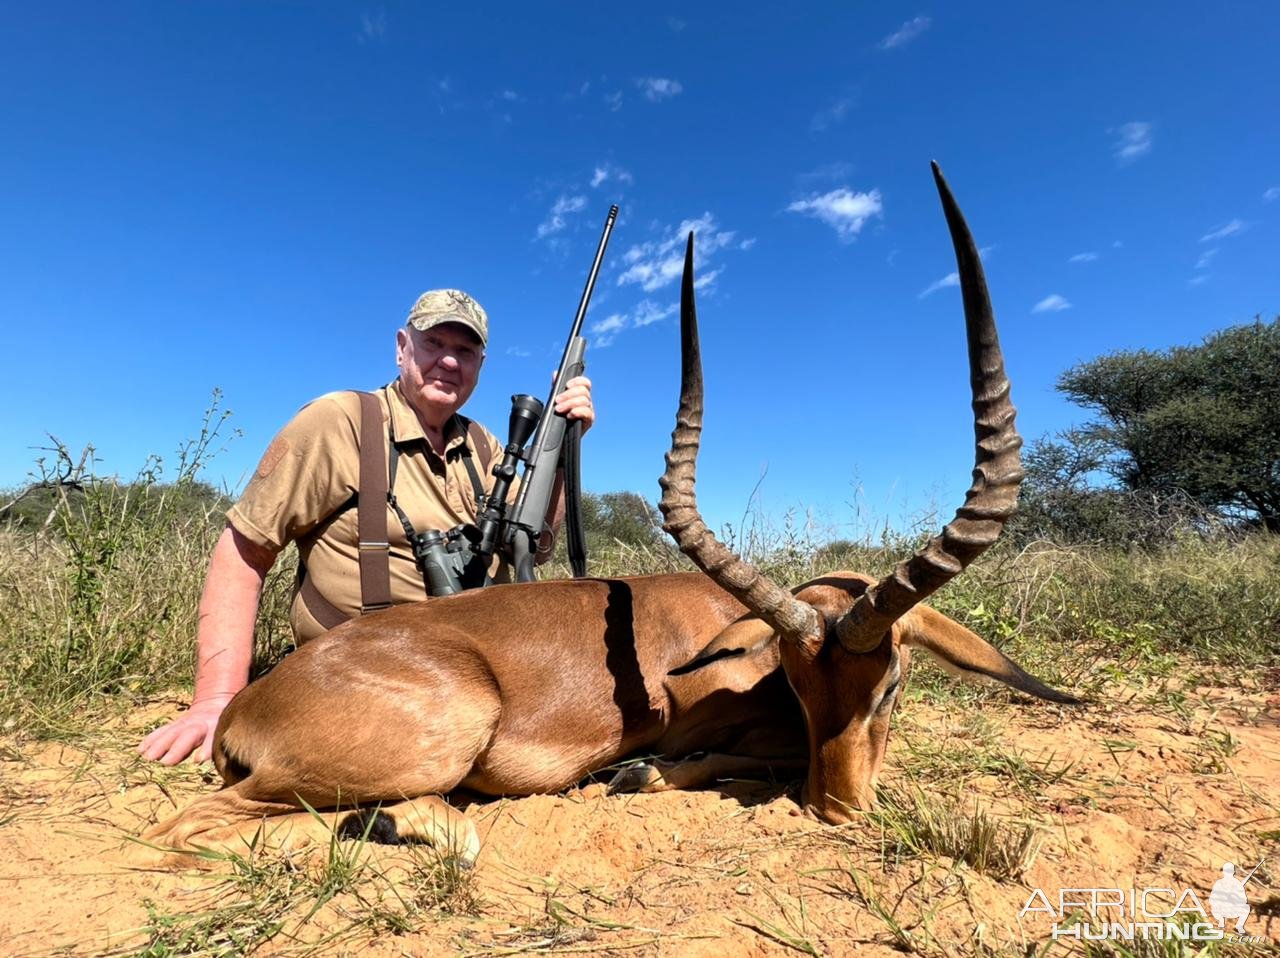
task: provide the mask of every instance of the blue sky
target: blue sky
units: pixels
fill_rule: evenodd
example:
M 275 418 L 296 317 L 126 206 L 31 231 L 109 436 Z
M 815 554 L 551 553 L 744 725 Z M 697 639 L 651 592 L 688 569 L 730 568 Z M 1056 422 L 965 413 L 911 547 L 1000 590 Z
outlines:
M 22 483 L 48 431 L 75 448 L 94 442 L 105 469 L 130 476 L 151 452 L 173 459 L 218 386 L 242 434 L 216 462 L 210 478 L 238 488 L 274 432 L 307 399 L 332 389 L 376 387 L 394 376 L 393 333 L 422 289 L 456 285 L 477 296 L 492 316 L 490 355 L 468 413 L 502 432 L 512 392 L 545 393 L 610 202 L 623 209 L 587 322 L 599 420 L 584 447 L 584 485 L 591 490 L 635 489 L 654 499 L 677 396 L 676 275 L 681 229 L 697 229 L 708 412 L 698 492 L 710 522 L 739 522 L 754 493 L 764 516 L 811 516 L 821 535 L 850 535 L 936 507 L 949 516 L 968 483 L 972 452 L 959 292 L 947 279 L 955 267 L 927 164 L 940 161 L 982 247 L 1024 434 L 1030 440 L 1083 417 L 1051 388 L 1064 367 L 1114 349 L 1165 348 L 1280 309 L 1280 84 L 1271 65 L 1280 43 L 1280 18 L 1272 4 L 505 5 L 172 3 L 37 4 L 9 10 L 0 44 L 0 319 L 7 333 L 0 396 L 0 485 Z

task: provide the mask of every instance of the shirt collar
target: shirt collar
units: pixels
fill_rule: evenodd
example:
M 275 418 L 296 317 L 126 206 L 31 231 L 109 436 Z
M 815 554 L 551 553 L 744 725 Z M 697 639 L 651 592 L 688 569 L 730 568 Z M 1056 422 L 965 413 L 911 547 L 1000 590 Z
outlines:
M 416 413 L 403 393 L 400 382 L 397 378 L 384 389 L 390 413 L 390 425 L 392 441 L 398 444 L 416 441 L 422 441 L 427 448 L 431 449 Z M 458 417 L 455 413 L 445 425 L 445 454 L 464 443 L 466 436 Z

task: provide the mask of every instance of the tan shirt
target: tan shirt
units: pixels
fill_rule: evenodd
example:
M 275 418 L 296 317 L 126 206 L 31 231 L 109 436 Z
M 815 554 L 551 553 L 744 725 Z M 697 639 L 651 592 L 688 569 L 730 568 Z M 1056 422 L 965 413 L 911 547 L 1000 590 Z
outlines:
M 359 488 L 359 397 L 353 392 L 331 392 L 302 408 L 272 441 L 241 498 L 226 516 L 239 533 L 261 546 L 277 551 L 296 540 L 302 565 L 322 596 L 344 614 L 358 616 L 361 604 L 358 558 L 357 508 L 347 507 Z M 463 457 L 464 438 L 453 419 L 447 428 L 444 459 L 431 448 L 397 381 L 377 392 L 383 406 L 384 428 L 375 441 L 387 442 L 386 422 L 400 451 L 394 486 L 395 497 L 417 532 L 448 529 L 475 520 L 478 511 L 472 479 Z M 389 545 L 392 602 L 399 604 L 428 597 L 402 525 L 384 502 Z M 469 428 L 471 458 L 487 494 L 496 482 L 490 470 L 502 457 L 502 443 L 478 423 Z M 291 609 L 291 628 L 300 643 L 326 631 L 307 610 L 296 589 Z M 491 571 L 497 581 L 509 580 L 505 564 L 496 556 Z

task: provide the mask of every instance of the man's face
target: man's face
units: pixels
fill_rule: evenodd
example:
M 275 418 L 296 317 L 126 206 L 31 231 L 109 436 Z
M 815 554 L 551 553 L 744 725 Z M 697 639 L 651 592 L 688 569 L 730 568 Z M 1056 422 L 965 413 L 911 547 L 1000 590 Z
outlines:
M 442 323 L 423 332 L 408 325 L 397 332 L 397 360 L 402 390 L 411 405 L 431 426 L 439 427 L 467 401 L 476 385 L 484 357 L 484 350 L 478 338 L 467 327 L 454 323 Z

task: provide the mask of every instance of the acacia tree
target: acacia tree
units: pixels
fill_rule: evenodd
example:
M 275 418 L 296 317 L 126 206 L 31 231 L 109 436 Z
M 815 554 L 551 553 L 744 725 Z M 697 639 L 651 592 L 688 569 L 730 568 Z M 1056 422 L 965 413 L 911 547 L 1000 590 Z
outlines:
M 1097 412 L 1097 419 L 1065 435 L 1066 443 L 1088 451 L 1093 466 L 1111 475 L 1121 489 L 1167 495 L 1183 494 L 1224 516 L 1254 520 L 1272 532 L 1280 532 L 1280 319 L 1267 323 L 1258 321 L 1213 333 L 1200 345 L 1160 351 L 1117 352 L 1074 366 L 1061 375 L 1056 387 L 1077 404 Z

